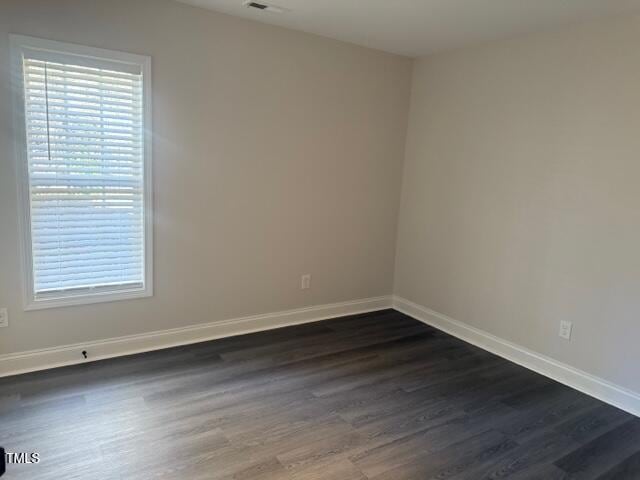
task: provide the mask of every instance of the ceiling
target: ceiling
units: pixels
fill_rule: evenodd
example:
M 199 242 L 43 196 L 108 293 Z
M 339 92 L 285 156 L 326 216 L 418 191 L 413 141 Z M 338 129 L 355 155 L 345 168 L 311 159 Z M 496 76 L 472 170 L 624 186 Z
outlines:
M 266 0 L 262 2 L 286 9 L 281 13 L 276 13 L 247 8 L 242 5 L 242 0 L 178 0 L 185 3 L 271 24 L 312 33 L 384 51 L 415 57 L 484 41 L 555 28 L 568 24 L 586 21 L 599 17 L 621 15 L 640 11 L 640 0 Z

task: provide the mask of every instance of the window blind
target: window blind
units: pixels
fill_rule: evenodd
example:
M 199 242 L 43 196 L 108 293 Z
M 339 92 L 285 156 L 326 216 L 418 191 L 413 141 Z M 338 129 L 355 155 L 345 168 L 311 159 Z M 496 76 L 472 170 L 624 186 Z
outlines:
M 47 295 L 63 291 L 145 285 L 144 174 L 143 85 L 142 73 L 84 65 L 80 62 L 50 61 L 37 56 L 31 58 L 24 56 L 23 63 L 30 211 L 30 229 L 34 295 Z

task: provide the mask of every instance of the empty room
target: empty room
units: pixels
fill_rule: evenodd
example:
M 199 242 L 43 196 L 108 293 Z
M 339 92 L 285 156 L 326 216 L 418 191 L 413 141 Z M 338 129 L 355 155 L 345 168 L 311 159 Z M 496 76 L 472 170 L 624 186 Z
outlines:
M 0 478 L 10 480 L 570 480 L 640 480 L 640 15 L 639 0 L 0 0 Z

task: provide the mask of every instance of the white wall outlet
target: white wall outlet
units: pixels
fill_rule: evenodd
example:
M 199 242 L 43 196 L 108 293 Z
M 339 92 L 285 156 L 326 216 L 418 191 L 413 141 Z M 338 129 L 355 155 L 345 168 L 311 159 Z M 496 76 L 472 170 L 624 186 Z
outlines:
M 311 284 L 311 274 L 305 274 L 301 276 L 301 289 L 309 289 Z
M 564 339 L 569 340 L 571 339 L 572 327 L 572 322 L 566 321 L 561 321 L 560 324 L 559 336 Z
M 9 326 L 9 322 L 8 309 L 6 308 L 0 308 L 0 328 L 7 327 Z

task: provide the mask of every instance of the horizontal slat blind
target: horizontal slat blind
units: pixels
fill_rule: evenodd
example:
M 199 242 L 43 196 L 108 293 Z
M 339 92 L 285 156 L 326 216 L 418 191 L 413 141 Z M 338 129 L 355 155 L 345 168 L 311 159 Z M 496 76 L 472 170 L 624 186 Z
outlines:
M 40 58 L 23 59 L 30 204 L 32 255 L 34 293 L 42 295 L 68 290 L 144 285 L 144 159 L 142 74 L 47 61 Z

